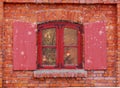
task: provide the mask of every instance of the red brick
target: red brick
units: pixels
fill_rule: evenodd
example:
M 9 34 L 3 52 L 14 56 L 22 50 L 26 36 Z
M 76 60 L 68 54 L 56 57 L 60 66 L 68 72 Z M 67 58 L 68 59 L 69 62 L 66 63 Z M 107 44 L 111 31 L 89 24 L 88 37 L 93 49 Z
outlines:
M 37 0 L 37 3 L 48 3 L 50 1 L 48 0 Z
M 73 3 L 80 3 L 80 0 L 73 0 Z
M 84 85 L 85 84 L 76 83 L 74 84 L 69 85 L 72 87 L 83 87 Z

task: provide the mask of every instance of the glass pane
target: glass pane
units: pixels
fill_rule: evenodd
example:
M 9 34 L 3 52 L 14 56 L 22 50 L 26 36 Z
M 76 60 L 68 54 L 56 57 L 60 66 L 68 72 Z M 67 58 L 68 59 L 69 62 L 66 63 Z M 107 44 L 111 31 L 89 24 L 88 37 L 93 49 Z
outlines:
M 56 32 L 54 28 L 50 28 L 52 29 L 47 29 L 42 31 L 42 45 L 55 45 L 56 43 Z
M 55 65 L 56 63 L 56 49 L 54 48 L 43 48 L 42 64 L 45 65 Z
M 65 28 L 64 31 L 64 45 L 67 45 L 65 46 L 70 45 L 77 45 L 77 30 L 72 29 L 68 28 Z
M 65 47 L 64 50 L 64 64 L 67 65 L 77 65 L 77 48 L 69 47 Z

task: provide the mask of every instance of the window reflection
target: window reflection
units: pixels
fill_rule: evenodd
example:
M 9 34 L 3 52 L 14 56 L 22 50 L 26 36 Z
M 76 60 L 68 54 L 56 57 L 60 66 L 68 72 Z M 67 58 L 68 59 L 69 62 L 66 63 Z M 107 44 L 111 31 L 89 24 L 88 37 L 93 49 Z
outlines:
M 64 44 L 65 46 L 70 45 L 77 45 L 77 30 L 72 29 L 68 28 L 65 28 L 64 31 Z
M 52 48 L 43 48 L 43 52 L 42 61 L 43 59 L 42 64 L 45 65 L 55 65 L 56 61 L 55 58 L 56 60 L 56 49 Z
M 67 65 L 76 65 L 77 63 L 77 48 L 67 47 L 65 47 L 64 52 L 64 64 Z
M 50 28 L 52 29 L 47 29 L 42 31 L 42 45 L 55 45 L 56 43 L 56 32 L 54 28 Z

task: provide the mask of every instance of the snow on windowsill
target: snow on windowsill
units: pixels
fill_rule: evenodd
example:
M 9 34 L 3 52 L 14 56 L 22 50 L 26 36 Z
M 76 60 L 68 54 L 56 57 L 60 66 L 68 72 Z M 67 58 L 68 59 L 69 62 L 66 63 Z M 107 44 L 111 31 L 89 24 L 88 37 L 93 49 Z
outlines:
M 86 71 L 82 69 L 43 69 L 45 70 L 41 69 L 43 70 L 38 70 L 34 71 L 34 77 L 36 78 L 49 77 L 55 77 L 53 78 L 60 77 L 86 77 L 87 75 L 87 71 Z

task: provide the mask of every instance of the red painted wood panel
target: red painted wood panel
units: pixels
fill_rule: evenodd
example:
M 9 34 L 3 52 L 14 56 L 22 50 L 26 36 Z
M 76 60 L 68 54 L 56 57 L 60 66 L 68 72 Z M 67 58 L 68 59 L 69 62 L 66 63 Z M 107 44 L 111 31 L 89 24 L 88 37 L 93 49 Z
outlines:
M 20 22 L 16 21 L 18 22 L 14 22 L 13 27 L 13 58 L 14 70 L 35 70 L 36 68 L 36 62 L 37 56 L 35 55 L 37 55 L 36 51 L 37 53 L 36 48 L 36 34 L 35 29 L 36 31 L 36 25 L 30 23 Z
M 106 69 L 106 63 L 107 59 L 106 46 L 107 48 L 106 43 L 106 37 L 105 22 L 103 21 L 98 21 L 100 22 L 88 23 L 84 25 L 85 37 L 85 69 L 90 70 L 95 70 Z

